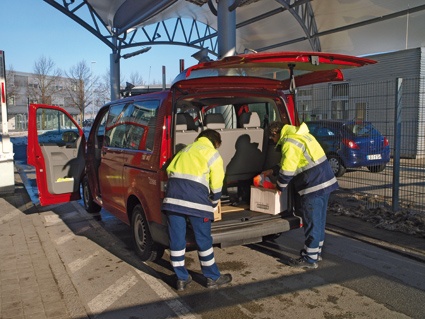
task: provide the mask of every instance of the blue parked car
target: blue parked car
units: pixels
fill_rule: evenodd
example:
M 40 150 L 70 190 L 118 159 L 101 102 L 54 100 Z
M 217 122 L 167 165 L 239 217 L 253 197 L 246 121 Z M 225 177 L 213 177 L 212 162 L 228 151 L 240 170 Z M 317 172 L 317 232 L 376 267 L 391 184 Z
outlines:
M 346 169 L 355 168 L 366 166 L 370 171 L 375 173 L 383 171 L 390 160 L 390 148 L 388 140 L 369 122 L 365 121 L 345 120 L 319 120 L 315 121 L 308 121 L 306 122 L 312 135 L 316 138 L 323 148 L 326 154 L 335 176 L 340 177 L 345 173 Z

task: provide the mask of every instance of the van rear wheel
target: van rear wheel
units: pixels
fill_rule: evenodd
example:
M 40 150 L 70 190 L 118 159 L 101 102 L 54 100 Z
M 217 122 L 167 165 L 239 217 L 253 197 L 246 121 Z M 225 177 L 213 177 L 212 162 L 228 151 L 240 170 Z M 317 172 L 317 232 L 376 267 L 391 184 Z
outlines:
M 135 250 L 136 254 L 144 261 L 152 261 L 157 260 L 161 258 L 164 252 L 164 248 L 154 243 L 152 238 L 146 218 L 141 205 L 139 204 L 133 208 L 131 225 L 132 231 L 132 237 Z

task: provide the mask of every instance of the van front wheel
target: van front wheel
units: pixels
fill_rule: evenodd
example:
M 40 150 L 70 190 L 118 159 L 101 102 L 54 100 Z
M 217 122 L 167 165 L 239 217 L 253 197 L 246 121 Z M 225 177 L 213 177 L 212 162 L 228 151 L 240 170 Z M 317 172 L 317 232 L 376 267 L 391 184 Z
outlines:
M 96 214 L 100 212 L 101 208 L 101 206 L 95 203 L 91 192 L 87 176 L 84 176 L 82 184 L 82 194 L 84 206 L 87 212 L 91 213 L 92 214 Z
M 134 207 L 132 214 L 132 220 L 131 224 L 132 232 L 132 237 L 135 251 L 138 256 L 144 261 L 151 261 L 159 259 L 162 257 L 164 250 L 163 248 L 154 243 L 152 238 L 146 218 L 141 205 L 139 204 Z

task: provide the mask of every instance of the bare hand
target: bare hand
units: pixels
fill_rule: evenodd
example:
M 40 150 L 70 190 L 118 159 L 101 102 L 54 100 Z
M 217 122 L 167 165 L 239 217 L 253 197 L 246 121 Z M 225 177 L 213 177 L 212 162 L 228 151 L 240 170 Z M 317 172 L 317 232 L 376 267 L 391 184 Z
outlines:
M 267 170 L 266 170 L 261 173 L 262 174 L 265 176 L 268 176 L 273 175 L 273 170 L 271 169 Z

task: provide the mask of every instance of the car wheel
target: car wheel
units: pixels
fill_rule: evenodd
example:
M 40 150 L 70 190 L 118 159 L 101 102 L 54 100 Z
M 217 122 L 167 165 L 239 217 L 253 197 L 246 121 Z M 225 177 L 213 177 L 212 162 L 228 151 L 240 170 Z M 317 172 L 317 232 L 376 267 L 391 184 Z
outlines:
M 151 236 L 147 221 L 141 205 L 139 204 L 134 207 L 132 214 L 132 220 L 131 225 L 133 242 L 136 254 L 144 261 L 150 261 L 157 260 L 161 258 L 164 252 L 164 248 L 159 246 L 153 242 L 152 236 Z
M 345 173 L 346 169 L 343 165 L 341 160 L 338 156 L 334 155 L 330 155 L 329 157 L 328 155 L 328 161 L 334 174 L 336 177 L 340 177 Z
M 380 164 L 382 165 L 368 166 L 367 167 L 370 172 L 376 173 L 381 172 L 386 168 L 386 164 Z
M 92 214 L 96 214 L 100 212 L 101 208 L 101 206 L 94 202 L 92 194 L 89 185 L 87 176 L 86 175 L 83 179 L 82 186 L 83 200 L 86 211 Z

